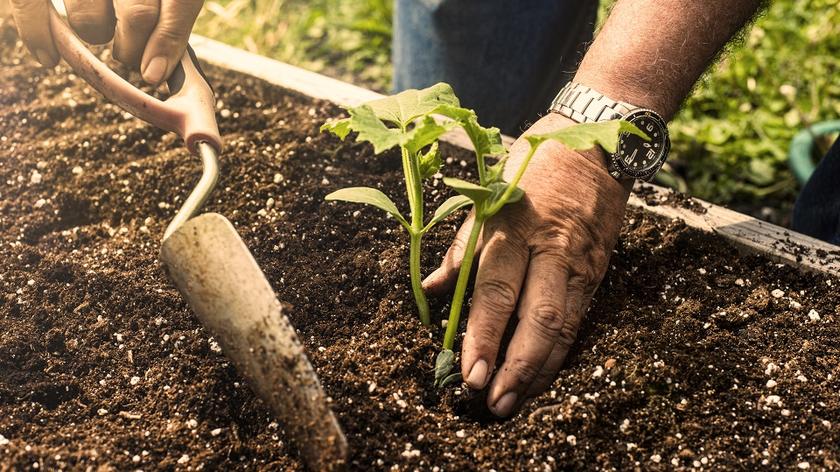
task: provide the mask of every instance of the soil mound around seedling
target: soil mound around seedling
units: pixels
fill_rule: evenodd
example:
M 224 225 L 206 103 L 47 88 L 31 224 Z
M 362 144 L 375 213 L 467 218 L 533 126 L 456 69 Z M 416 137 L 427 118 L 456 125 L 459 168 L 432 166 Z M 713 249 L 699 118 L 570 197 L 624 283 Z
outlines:
M 350 441 L 352 470 L 487 470 L 737 468 L 838 467 L 840 435 L 840 362 L 837 281 L 801 272 L 759 257 L 741 255 L 720 240 L 634 210 L 628 212 L 620 241 L 567 365 L 551 388 L 508 421 L 489 417 L 480 396 L 461 388 L 434 389 L 432 371 L 442 332 L 419 325 L 408 284 L 407 236 L 379 210 L 322 200 L 329 191 L 352 185 L 370 185 L 396 197 L 404 191 L 398 155 L 373 157 L 370 147 L 340 141 L 317 130 L 326 119 L 340 115 L 340 109 L 238 74 L 208 67 L 207 72 L 217 92 L 220 126 L 226 143 L 220 186 L 206 208 L 229 217 L 263 268 L 299 332 Z M 54 72 L 38 69 L 17 41 L 11 23 L 0 23 L 0 291 L 0 470 L 114 469 L 299 470 L 301 466 L 276 423 L 192 315 L 157 260 L 162 231 L 200 175 L 200 165 L 174 136 L 143 124 L 105 101 L 62 66 Z M 439 262 L 464 212 L 445 220 L 427 239 L 423 265 L 427 274 Z M 472 180 L 469 154 L 447 146 L 444 150 L 450 172 Z M 426 190 L 433 210 L 450 194 L 440 181 L 433 181 Z M 446 300 L 433 300 L 433 314 L 439 321 L 447 314 Z

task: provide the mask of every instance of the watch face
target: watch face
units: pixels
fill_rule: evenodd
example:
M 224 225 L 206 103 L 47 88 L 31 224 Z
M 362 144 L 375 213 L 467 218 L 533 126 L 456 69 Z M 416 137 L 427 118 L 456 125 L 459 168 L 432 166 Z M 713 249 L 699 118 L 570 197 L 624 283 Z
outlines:
M 652 111 L 643 109 L 633 111 L 627 115 L 623 119 L 635 125 L 651 139 L 646 141 L 641 137 L 624 132 L 619 138 L 618 149 L 613 158 L 613 163 L 617 170 L 624 174 L 635 178 L 646 179 L 650 177 L 658 170 L 668 154 L 670 146 L 667 127 L 664 121 Z

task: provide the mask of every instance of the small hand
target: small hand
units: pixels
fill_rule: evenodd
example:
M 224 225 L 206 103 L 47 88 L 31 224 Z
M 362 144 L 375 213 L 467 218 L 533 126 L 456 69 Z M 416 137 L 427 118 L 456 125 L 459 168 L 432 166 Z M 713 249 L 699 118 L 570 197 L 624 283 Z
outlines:
M 462 375 L 470 388 L 481 389 L 490 383 L 487 405 L 496 416 L 508 416 L 528 398 L 540 394 L 553 382 L 573 343 L 582 318 L 597 287 L 605 274 L 611 253 L 619 233 L 629 190 L 607 173 L 602 151 L 574 152 L 555 142 L 544 143 L 533 158 L 520 183 L 525 192 L 524 200 L 507 206 L 485 224 L 480 242 L 480 257 L 461 359 Z M 459 231 L 441 266 L 424 281 L 424 289 L 438 296 L 454 287 L 472 219 L 471 215 Z M 505 360 L 498 372 L 492 376 L 505 327 L 515 311 L 518 324 L 505 354 Z M 563 116 L 551 114 L 536 123 L 528 133 L 548 132 L 574 124 Z M 506 169 L 507 174 L 514 173 L 529 147 L 521 137 L 514 145 Z
M 113 55 L 117 60 L 140 70 L 145 81 L 156 86 L 169 77 L 184 53 L 191 29 L 204 0 L 65 0 L 69 23 L 82 39 L 93 44 L 104 44 L 114 38 Z M 42 65 L 52 67 L 58 62 L 59 56 L 53 41 L 49 23 L 49 0 L 11 0 L 12 11 L 22 40 Z

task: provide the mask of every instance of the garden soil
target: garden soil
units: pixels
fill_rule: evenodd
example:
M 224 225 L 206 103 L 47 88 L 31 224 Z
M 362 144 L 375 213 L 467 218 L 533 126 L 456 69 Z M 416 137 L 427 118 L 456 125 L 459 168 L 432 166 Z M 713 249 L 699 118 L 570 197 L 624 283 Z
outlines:
M 509 420 L 494 420 L 484 408 L 482 396 L 457 386 L 437 390 L 432 384 L 433 362 L 442 337 L 441 328 L 424 328 L 417 320 L 408 284 L 406 235 L 377 209 L 323 201 L 328 192 L 350 185 L 375 185 L 402 202 L 400 160 L 395 153 L 375 158 L 368 146 L 342 142 L 318 131 L 321 123 L 342 113 L 335 105 L 300 96 L 249 77 L 212 68 L 207 71 L 218 93 L 220 126 L 226 142 L 220 186 L 206 209 L 228 215 L 256 256 L 296 325 L 351 445 L 350 469 L 366 470 L 743 469 L 758 467 L 832 469 L 840 467 L 840 342 L 838 281 L 803 273 L 759 257 L 741 255 L 718 238 L 630 209 L 609 270 L 579 334 L 579 340 L 553 387 Z M 0 76 L 0 470 L 235 470 L 300 470 L 280 425 L 257 400 L 189 310 L 157 259 L 162 232 L 200 173 L 198 160 L 188 155 L 179 139 L 139 122 L 107 102 L 62 66 L 51 72 L 34 66 L 7 20 L 0 25 L 2 72 Z M 439 262 L 463 213 L 450 217 L 427 238 L 423 266 L 427 273 Z M 470 179 L 468 155 L 446 146 L 447 172 Z M 432 209 L 449 195 L 437 179 L 426 190 Z M 447 313 L 446 299 L 432 301 L 438 320 Z

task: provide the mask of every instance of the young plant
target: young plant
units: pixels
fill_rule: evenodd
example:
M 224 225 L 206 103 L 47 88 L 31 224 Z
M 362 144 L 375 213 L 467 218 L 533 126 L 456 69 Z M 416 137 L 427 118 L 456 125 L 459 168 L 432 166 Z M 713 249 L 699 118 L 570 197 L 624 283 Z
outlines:
M 474 256 L 477 241 L 485 221 L 497 213 L 507 204 L 519 201 L 525 192 L 517 186 L 535 152 L 543 142 L 550 140 L 558 141 L 572 150 L 584 150 L 600 145 L 608 153 L 616 152 L 618 138 L 621 133 L 631 133 L 648 140 L 646 135 L 630 122 L 618 120 L 598 123 L 574 125 L 551 133 L 530 135 L 525 138 L 531 146 L 510 183 L 503 181 L 504 167 L 508 157 L 506 151 L 499 154 L 497 146 L 487 151 L 485 139 L 496 139 L 469 127 L 472 121 L 460 119 L 458 123 L 463 125 L 475 148 L 479 180 L 477 184 L 454 178 L 444 178 L 444 183 L 473 202 L 475 217 L 458 276 L 442 348 L 436 360 L 435 373 L 435 385 L 442 386 L 461 379 L 461 373 L 451 373 L 455 363 L 454 343 L 457 335 L 460 317 Z M 500 158 L 495 165 L 487 166 L 484 157 L 488 155 L 496 155 Z
M 574 150 L 584 150 L 599 145 L 611 154 L 615 152 L 619 134 L 632 133 L 647 139 L 646 135 L 628 121 L 617 121 L 576 125 L 550 133 L 526 136 L 531 148 L 510 183 L 504 181 L 503 173 L 508 156 L 498 129 L 481 127 L 474 111 L 462 107 L 448 84 L 440 83 L 423 90 L 410 90 L 348 109 L 349 118 L 327 123 L 321 127 L 343 139 L 351 132 L 357 132 L 356 141 L 371 142 L 377 155 L 395 147 L 400 147 L 411 220 L 402 216 L 393 201 L 379 190 L 365 187 L 355 187 L 338 190 L 326 196 L 326 200 L 338 200 L 373 205 L 392 215 L 410 234 L 410 271 L 411 283 L 421 321 L 428 326 L 431 322 L 428 303 L 422 290 L 420 266 L 421 239 L 434 225 L 455 211 L 470 204 L 474 204 L 475 218 L 458 276 L 441 352 L 437 357 L 435 369 L 435 385 L 442 386 L 460 379 L 460 373 L 451 374 L 455 362 L 454 345 L 478 237 L 485 221 L 500 211 L 503 206 L 520 200 L 525 192 L 517 186 L 535 152 L 544 141 L 555 140 Z M 437 173 L 441 166 L 438 139 L 456 126 L 462 128 L 472 143 L 476 157 L 478 184 L 455 178 L 443 178 L 444 183 L 460 194 L 446 200 L 436 211 L 429 222 L 423 222 L 424 207 L 422 181 Z M 497 158 L 495 165 L 486 164 L 487 157 Z M 450 120 L 436 121 L 434 115 L 444 116 Z
M 349 117 L 324 124 L 320 129 L 330 131 L 343 140 L 350 132 L 357 132 L 356 141 L 369 142 L 377 155 L 395 147 L 400 149 L 410 216 L 405 218 L 391 199 L 380 190 L 366 187 L 355 187 L 342 189 L 329 194 L 326 199 L 368 204 L 381 209 L 394 217 L 409 233 L 409 265 L 411 285 L 421 321 L 427 325 L 431 324 L 429 307 L 421 285 L 420 255 L 422 237 L 437 223 L 456 210 L 470 203 L 469 197 L 459 195 L 446 200 L 435 212 L 429 222 L 424 221 L 424 204 L 422 182 L 437 173 L 442 163 L 437 143 L 440 136 L 455 127 L 456 123 L 451 121 L 437 122 L 432 115 L 446 111 L 451 114 L 472 112 L 460 108 L 458 100 L 449 85 L 441 83 L 422 90 L 409 90 L 347 109 Z

